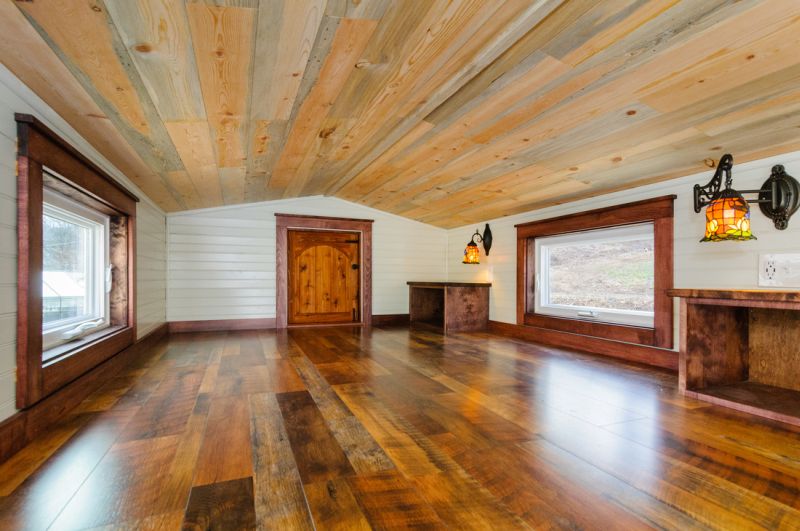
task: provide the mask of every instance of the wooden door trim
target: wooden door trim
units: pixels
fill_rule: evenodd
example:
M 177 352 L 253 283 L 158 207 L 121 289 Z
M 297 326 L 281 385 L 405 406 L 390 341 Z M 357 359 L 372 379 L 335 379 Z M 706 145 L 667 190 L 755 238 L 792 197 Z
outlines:
M 361 308 L 361 323 L 365 326 L 371 326 L 372 308 L 372 228 L 374 220 L 301 215 L 276 213 L 276 328 L 287 328 L 288 324 L 288 233 L 289 229 L 341 231 L 360 232 L 361 270 L 360 286 Z

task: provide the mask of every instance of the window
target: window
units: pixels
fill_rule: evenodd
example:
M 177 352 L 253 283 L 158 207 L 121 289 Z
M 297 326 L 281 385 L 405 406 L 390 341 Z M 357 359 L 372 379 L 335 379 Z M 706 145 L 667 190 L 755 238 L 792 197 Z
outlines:
M 649 357 L 671 364 L 667 356 L 653 349 L 637 350 L 630 345 L 623 348 L 617 342 L 666 349 L 672 348 L 673 322 L 673 304 L 667 293 L 673 282 L 673 195 L 656 198 L 517 225 L 517 324 L 533 328 L 526 331 L 540 340 L 554 344 L 614 353 L 628 353 L 639 361 Z
M 109 307 L 110 271 L 108 243 L 109 239 L 109 217 L 51 190 L 44 190 L 42 225 L 43 257 L 42 296 L 42 309 L 43 357 L 47 358 L 47 349 L 79 338 L 109 325 Z
M 17 257 L 17 408 L 28 408 L 54 393 L 133 345 L 136 337 L 135 268 L 136 197 L 31 115 L 15 114 L 17 125 L 18 248 Z
M 647 223 L 608 229 L 600 229 L 535 239 L 535 254 L 538 260 L 535 284 L 535 312 L 541 314 L 647 327 L 653 327 L 654 315 L 654 223 Z

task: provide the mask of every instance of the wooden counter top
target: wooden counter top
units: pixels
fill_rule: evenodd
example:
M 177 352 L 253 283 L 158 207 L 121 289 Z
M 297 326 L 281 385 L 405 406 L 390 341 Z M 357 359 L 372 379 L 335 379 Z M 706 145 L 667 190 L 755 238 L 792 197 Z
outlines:
M 408 281 L 407 284 L 414 287 L 429 287 L 433 288 L 454 287 L 491 287 L 492 283 L 479 283 L 457 282 L 430 282 Z
M 800 302 L 800 291 L 781 291 L 759 290 L 727 290 L 705 289 L 672 289 L 667 292 L 670 297 L 711 299 L 751 301 L 776 302 Z

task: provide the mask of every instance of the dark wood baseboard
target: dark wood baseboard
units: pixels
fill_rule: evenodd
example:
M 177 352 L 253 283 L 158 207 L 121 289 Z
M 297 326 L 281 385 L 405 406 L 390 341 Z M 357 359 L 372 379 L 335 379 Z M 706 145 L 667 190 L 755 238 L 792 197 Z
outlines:
M 213 331 L 232 331 L 276 329 L 276 318 L 260 318 L 255 319 L 208 320 L 188 321 L 174 321 L 168 323 L 170 333 L 202 332 Z M 403 325 L 409 323 L 409 314 L 389 314 L 387 315 L 373 315 L 371 323 L 375 326 Z M 289 325 L 289 328 L 331 326 L 362 326 L 364 323 L 333 323 L 329 324 Z
M 383 315 L 372 315 L 372 326 L 386 326 L 407 325 L 410 321 L 409 314 L 387 314 Z
M 209 331 L 233 331 L 274 329 L 277 326 L 275 318 L 257 318 L 255 319 L 237 319 L 215 320 L 181 321 L 168 322 L 170 333 L 198 332 Z
M 0 423 L 0 463 L 6 460 L 54 423 L 61 419 L 106 381 L 118 374 L 141 354 L 156 345 L 168 332 L 168 325 L 164 323 L 129 347 L 110 358 L 57 391 L 28 408 L 20 411 Z
M 676 371 L 678 367 L 678 353 L 671 350 L 610 340 L 536 327 L 505 323 L 497 321 L 489 321 L 489 332 L 547 345 L 602 355 Z

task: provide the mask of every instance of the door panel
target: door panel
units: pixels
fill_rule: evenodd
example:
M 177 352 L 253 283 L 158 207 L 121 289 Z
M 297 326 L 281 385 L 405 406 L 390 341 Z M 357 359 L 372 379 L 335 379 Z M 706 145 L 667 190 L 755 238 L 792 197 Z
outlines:
M 289 231 L 288 232 L 288 324 L 303 324 L 359 322 L 360 295 L 359 291 L 360 269 L 359 234 L 348 232 L 316 231 Z

